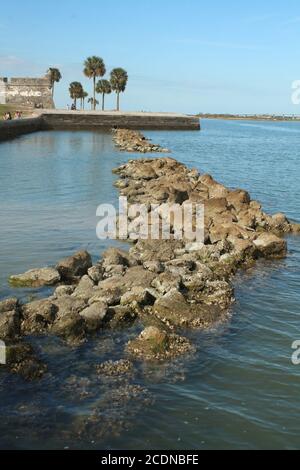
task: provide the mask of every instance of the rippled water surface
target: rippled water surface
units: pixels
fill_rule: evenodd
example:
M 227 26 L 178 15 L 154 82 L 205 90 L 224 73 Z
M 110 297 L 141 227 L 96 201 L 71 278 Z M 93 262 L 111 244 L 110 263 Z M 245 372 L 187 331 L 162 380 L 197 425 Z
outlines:
M 300 367 L 291 363 L 292 343 L 300 338 L 300 237 L 289 237 L 289 254 L 287 260 L 261 263 L 253 269 L 239 274 L 235 282 L 237 301 L 233 308 L 231 322 L 212 331 L 192 334 L 192 339 L 197 345 L 197 355 L 166 367 L 138 366 L 136 375 L 126 381 L 102 381 L 95 375 L 95 365 L 103 360 L 120 358 L 126 341 L 139 332 L 135 327 L 126 333 L 104 334 L 79 348 L 71 349 L 55 338 L 31 339 L 49 366 L 49 372 L 40 382 L 29 384 L 0 370 L 0 448 L 167 448 L 171 449 L 254 448 L 300 448 Z M 137 157 L 117 152 L 114 148 L 109 134 L 90 132 L 47 132 L 29 135 L 0 145 L 0 298 L 16 295 L 24 299 L 47 292 L 12 291 L 7 284 L 7 276 L 35 267 L 54 264 L 57 260 L 81 248 L 89 249 L 96 260 L 107 244 L 96 239 L 96 206 L 103 202 L 116 202 L 118 195 L 112 185 L 115 179 L 110 171 L 128 158 Z M 299 165 L 300 123 L 212 121 L 203 121 L 203 132 L 147 132 L 154 141 L 172 149 L 174 157 L 190 166 L 211 174 L 226 185 L 246 189 L 271 212 L 285 211 L 291 219 L 300 220 L 300 172 Z

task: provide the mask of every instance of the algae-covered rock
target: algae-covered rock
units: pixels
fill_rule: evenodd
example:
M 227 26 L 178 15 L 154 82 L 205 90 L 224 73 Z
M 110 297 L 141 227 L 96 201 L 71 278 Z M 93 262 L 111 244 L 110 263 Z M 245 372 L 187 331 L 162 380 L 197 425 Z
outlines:
M 193 352 L 194 349 L 188 339 L 176 335 L 170 334 L 156 327 L 150 326 L 144 330 L 138 338 L 129 342 L 126 349 L 129 354 L 144 361 L 163 361 Z
M 10 276 L 9 281 L 11 285 L 15 287 L 32 288 L 36 288 L 44 286 L 53 286 L 57 284 L 60 280 L 60 276 L 59 272 L 55 269 L 46 267 L 48 268 L 33 269 L 23 274 Z
M 36 356 L 32 347 L 28 344 L 21 342 L 11 344 L 6 345 L 6 356 L 7 366 L 10 371 L 17 374 L 22 376 L 26 380 L 30 381 L 37 380 L 43 377 L 43 376 L 47 370 L 47 366 L 40 361 Z

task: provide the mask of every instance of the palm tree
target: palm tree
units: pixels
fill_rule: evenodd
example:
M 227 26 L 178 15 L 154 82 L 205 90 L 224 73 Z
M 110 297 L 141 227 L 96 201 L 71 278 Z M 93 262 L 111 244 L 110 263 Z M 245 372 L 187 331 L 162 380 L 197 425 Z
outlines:
M 82 95 L 83 91 L 83 88 L 81 83 L 79 82 L 72 82 L 69 87 L 69 91 L 71 99 L 73 99 L 75 107 L 77 106 L 77 99 L 80 99 Z
M 93 97 L 91 97 L 90 99 L 89 97 L 88 103 L 92 104 L 91 105 L 91 110 L 95 109 L 93 110 L 95 110 L 97 105 L 99 104 L 99 101 L 95 99 L 95 101 Z
M 107 80 L 99 80 L 96 87 L 96 91 L 98 94 L 102 94 L 102 111 L 104 111 L 105 105 L 105 95 L 107 94 L 111 94 L 112 90 L 110 82 Z
M 85 100 L 88 96 L 88 93 L 85 91 L 83 91 L 82 101 L 83 105 L 83 109 L 85 109 Z
M 82 87 L 79 93 L 80 103 L 81 109 L 84 109 L 84 103 L 87 96 L 88 98 L 88 93 L 85 91 L 84 91 L 83 87 Z
M 87 58 L 84 64 L 84 73 L 88 78 L 92 78 L 93 80 L 93 91 L 94 105 L 95 107 L 96 95 L 96 78 L 98 77 L 102 77 L 104 76 L 106 72 L 106 68 L 104 62 L 102 58 L 96 56 L 92 56 L 92 57 Z
M 52 99 L 54 96 L 54 88 L 55 82 L 58 83 L 62 78 L 61 72 L 56 68 L 49 68 L 47 73 L 49 74 L 51 82 L 52 92 Z
M 116 68 L 112 70 L 110 77 L 111 89 L 117 93 L 117 111 L 121 110 L 120 109 L 120 98 L 119 100 L 120 93 L 125 91 L 128 80 L 128 75 L 126 71 L 124 69 L 120 68 Z

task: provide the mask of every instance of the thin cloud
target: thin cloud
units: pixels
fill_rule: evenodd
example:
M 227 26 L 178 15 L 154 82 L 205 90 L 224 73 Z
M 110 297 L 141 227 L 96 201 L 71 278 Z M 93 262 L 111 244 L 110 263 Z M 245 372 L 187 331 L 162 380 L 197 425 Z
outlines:
M 0 67 L 13 67 L 20 66 L 24 65 L 25 61 L 22 59 L 13 55 L 0 55 Z
M 44 64 L 39 64 L 25 58 L 24 58 L 9 54 L 5 55 L 1 54 L 0 57 L 0 76 L 9 76 L 13 75 L 22 76 L 26 75 L 31 76 L 36 76 L 34 75 L 40 76 L 46 73 L 48 67 Z
M 254 50 L 252 51 L 265 49 L 267 48 L 260 46 L 262 45 L 246 44 L 233 43 L 218 41 L 210 41 L 198 39 L 188 38 L 184 39 L 182 39 L 176 40 L 176 43 L 191 45 L 199 45 L 208 47 L 228 49 L 237 50 Z

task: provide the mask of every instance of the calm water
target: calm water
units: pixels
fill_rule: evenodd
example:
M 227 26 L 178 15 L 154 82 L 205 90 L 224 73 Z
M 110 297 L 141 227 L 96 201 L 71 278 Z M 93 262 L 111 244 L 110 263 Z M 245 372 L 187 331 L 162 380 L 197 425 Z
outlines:
M 271 448 L 300 448 L 300 367 L 291 364 L 291 343 L 300 338 L 300 238 L 289 237 L 289 257 L 283 261 L 262 263 L 252 270 L 240 274 L 236 280 L 236 298 L 232 320 L 229 324 L 205 333 L 193 333 L 192 338 L 198 348 L 197 356 L 166 367 L 139 367 L 136 375 L 128 383 L 100 381 L 95 374 L 95 365 L 104 359 L 119 359 L 127 338 L 137 334 L 136 327 L 125 334 L 99 337 L 79 349 L 70 349 L 57 339 L 31 339 L 49 365 L 49 372 L 42 381 L 32 384 L 24 383 L 21 379 L 2 372 L 0 378 L 0 448 L 154 448 L 158 449 Z M 106 246 L 95 237 L 96 207 L 102 202 L 116 202 L 118 193 L 112 188 L 114 179 L 110 170 L 132 156 L 116 152 L 109 135 L 85 132 L 55 132 L 34 134 L 0 145 L 0 299 L 14 294 L 24 298 L 37 293 L 10 290 L 6 281 L 8 275 L 52 263 L 80 248 L 87 248 L 96 259 Z M 209 173 L 228 186 L 245 188 L 271 212 L 285 211 L 290 218 L 300 220 L 300 172 L 298 159 L 300 143 L 300 124 L 217 121 L 203 121 L 202 133 L 152 132 L 147 134 L 157 142 L 172 149 L 174 157 L 193 167 Z M 142 393 L 137 392 L 136 386 L 144 387 Z

